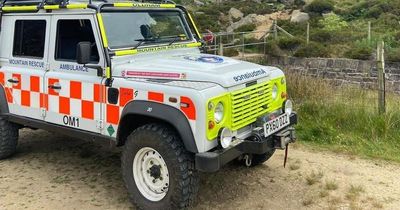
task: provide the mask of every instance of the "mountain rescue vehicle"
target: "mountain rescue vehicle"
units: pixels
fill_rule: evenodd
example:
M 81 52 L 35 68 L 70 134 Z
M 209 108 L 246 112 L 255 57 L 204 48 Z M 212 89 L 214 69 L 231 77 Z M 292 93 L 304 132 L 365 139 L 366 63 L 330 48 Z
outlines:
M 204 42 L 190 14 L 184 7 L 169 1 L 157 2 L 109 2 L 105 1 L 71 2 L 64 0 L 2 0 L 0 4 L 1 18 L 0 46 L 0 160 L 9 157 L 16 152 L 20 128 L 44 129 L 84 139 L 113 141 L 116 146 L 123 147 L 122 158 L 122 173 L 131 201 L 140 209 L 179 209 L 189 207 L 195 199 L 198 188 L 198 171 L 215 172 L 230 161 L 237 160 L 248 166 L 255 166 L 268 160 L 277 149 L 286 149 L 289 143 L 295 142 L 295 131 L 293 127 L 297 122 L 297 115 L 292 109 L 292 102 L 288 99 L 285 76 L 280 69 L 251 63 L 221 56 L 202 53 Z

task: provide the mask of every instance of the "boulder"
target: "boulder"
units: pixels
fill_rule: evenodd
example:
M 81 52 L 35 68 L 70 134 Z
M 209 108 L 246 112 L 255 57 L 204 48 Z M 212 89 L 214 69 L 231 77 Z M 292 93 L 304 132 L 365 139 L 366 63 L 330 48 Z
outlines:
M 194 0 L 195 5 L 199 6 L 203 6 L 206 4 L 203 2 L 198 0 Z
M 229 11 L 229 15 L 233 20 L 237 20 L 243 18 L 244 14 L 239 10 L 235 8 L 231 8 Z
M 302 12 L 299 10 L 294 10 L 291 16 L 291 17 L 290 21 L 295 23 L 299 23 L 306 22 L 310 19 L 310 17 L 308 13 Z
M 252 24 L 255 23 L 257 16 L 256 14 L 250 14 L 240 20 L 231 24 L 227 29 L 227 32 L 232 32 L 236 29 L 244 25 Z

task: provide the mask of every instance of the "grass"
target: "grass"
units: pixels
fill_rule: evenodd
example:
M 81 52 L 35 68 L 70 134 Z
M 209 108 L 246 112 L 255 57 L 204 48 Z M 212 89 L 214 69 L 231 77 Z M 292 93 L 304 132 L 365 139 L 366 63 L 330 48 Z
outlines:
M 310 174 L 305 178 L 306 180 L 307 185 L 313 185 L 317 183 L 321 180 L 323 176 L 323 172 L 319 171 L 321 172 L 313 172 L 315 171 L 311 172 L 311 174 Z
M 326 181 L 325 185 L 325 189 L 329 191 L 333 191 L 338 189 L 338 185 L 337 182 L 333 181 Z
M 337 152 L 341 152 L 364 157 L 378 158 L 400 162 L 400 155 L 398 155 L 400 150 L 400 112 L 398 108 L 400 104 L 400 96 L 392 94 L 387 94 L 387 110 L 386 114 L 379 114 L 377 110 L 377 91 L 367 90 L 363 90 L 357 87 L 336 87 L 328 82 L 321 79 L 293 74 L 287 74 L 288 92 L 295 103 L 299 118 L 299 123 L 297 127 L 298 140 L 303 144 L 330 150 Z
M 293 171 L 296 170 L 300 169 L 301 165 L 301 161 L 300 160 L 296 160 L 295 162 L 289 165 L 289 169 Z
M 351 200 L 349 201 L 353 201 L 356 200 L 364 191 L 365 193 L 365 190 L 363 186 L 359 185 L 351 185 L 349 189 L 346 194 L 346 199 Z

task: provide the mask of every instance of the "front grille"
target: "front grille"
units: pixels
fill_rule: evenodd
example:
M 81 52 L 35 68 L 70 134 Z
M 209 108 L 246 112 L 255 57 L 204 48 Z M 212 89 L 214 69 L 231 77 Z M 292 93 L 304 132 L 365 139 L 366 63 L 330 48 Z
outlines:
M 231 126 L 233 130 L 239 129 L 256 121 L 258 117 L 266 113 L 267 113 L 269 104 L 271 101 L 271 86 L 268 81 L 264 83 L 258 84 L 231 93 L 232 106 L 231 113 L 232 118 Z

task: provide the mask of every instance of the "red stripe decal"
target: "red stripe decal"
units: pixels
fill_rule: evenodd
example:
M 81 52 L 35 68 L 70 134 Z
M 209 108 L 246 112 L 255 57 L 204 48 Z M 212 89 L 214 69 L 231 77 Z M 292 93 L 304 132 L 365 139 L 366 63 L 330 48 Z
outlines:
M 186 115 L 190 120 L 196 120 L 196 109 L 194 104 L 190 98 L 182 96 L 180 99 L 181 100 L 181 109 Z M 186 106 L 182 106 L 183 104 Z
M 82 87 L 81 82 L 74 81 L 70 81 L 70 97 L 76 99 L 81 99 L 82 91 Z
M 164 101 L 164 95 L 163 93 L 153 92 L 148 92 L 148 100 L 155 101 L 163 103 Z
M 0 84 L 4 85 L 4 72 L 0 72 Z
M 134 98 L 133 91 L 133 89 L 124 88 L 120 88 L 120 98 L 119 105 L 122 107 L 124 107 L 128 102 Z
M 118 106 L 107 104 L 106 110 L 107 114 L 107 120 L 106 118 L 107 123 L 116 124 L 118 124 L 119 120 L 119 106 Z

